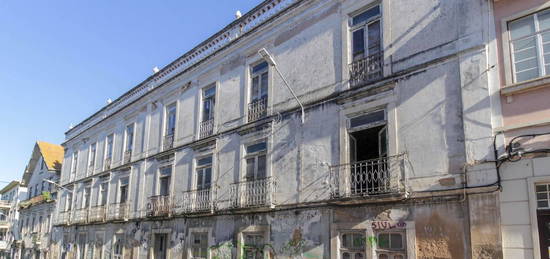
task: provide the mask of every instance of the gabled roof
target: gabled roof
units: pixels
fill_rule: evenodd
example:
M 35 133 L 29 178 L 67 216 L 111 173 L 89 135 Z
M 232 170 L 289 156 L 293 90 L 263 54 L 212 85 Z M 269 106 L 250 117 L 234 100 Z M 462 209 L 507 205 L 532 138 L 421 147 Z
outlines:
M 39 141 L 35 144 L 31 158 L 25 170 L 21 184 L 25 187 L 27 185 L 32 173 L 40 160 L 40 157 L 42 157 L 48 171 L 53 171 L 60 172 L 63 159 L 64 155 L 64 149 L 62 146 L 41 141 Z
M 41 141 L 38 141 L 37 144 L 48 170 L 52 171 L 56 171 L 60 170 L 64 155 L 64 149 L 62 146 Z
M 3 194 L 10 190 L 16 186 L 19 185 L 20 182 L 15 180 L 13 181 L 10 182 L 10 183 L 0 190 L 0 194 Z

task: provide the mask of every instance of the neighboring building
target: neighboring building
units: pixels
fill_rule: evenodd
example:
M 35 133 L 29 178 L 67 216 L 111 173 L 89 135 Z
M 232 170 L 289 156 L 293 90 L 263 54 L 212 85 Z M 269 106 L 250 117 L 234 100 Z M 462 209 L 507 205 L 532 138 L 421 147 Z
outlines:
M 25 187 L 22 187 L 19 181 L 13 181 L 0 190 L 0 209 L 2 214 L 0 216 L 0 258 L 20 258 L 17 253 L 18 251 L 16 240 L 20 240 L 20 235 L 19 212 L 18 207 L 21 200 L 26 198 L 27 193 Z
M 21 184 L 27 187 L 28 193 L 24 200 L 19 203 L 19 218 L 21 235 L 20 258 L 30 259 L 53 258 L 57 258 L 50 254 L 50 245 L 50 240 L 52 229 L 52 218 L 54 215 L 55 209 L 57 192 L 55 186 L 47 181 L 55 182 L 59 182 L 59 176 L 64 155 L 64 150 L 61 146 L 40 141 L 38 141 L 35 145 L 29 162 L 27 166 Z
M 550 2 L 543 0 L 494 0 L 494 20 L 497 38 L 495 46 L 498 51 L 498 63 L 502 112 L 502 125 L 497 130 L 501 132 L 507 149 L 501 152 L 502 191 L 500 197 L 502 241 L 504 258 L 520 259 L 525 258 L 550 258 L 550 159 L 549 155 L 550 151 Z

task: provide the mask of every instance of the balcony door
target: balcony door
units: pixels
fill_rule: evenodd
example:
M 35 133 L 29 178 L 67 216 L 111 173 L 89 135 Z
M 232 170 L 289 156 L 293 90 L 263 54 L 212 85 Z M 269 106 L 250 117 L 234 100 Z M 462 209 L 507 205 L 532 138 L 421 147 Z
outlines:
M 350 195 L 360 195 L 377 194 L 385 191 L 385 187 L 389 181 L 389 177 L 387 167 L 388 146 L 387 139 L 387 128 L 385 118 L 385 110 L 379 111 L 358 116 L 350 119 L 349 138 L 349 159 L 350 161 L 349 168 Z

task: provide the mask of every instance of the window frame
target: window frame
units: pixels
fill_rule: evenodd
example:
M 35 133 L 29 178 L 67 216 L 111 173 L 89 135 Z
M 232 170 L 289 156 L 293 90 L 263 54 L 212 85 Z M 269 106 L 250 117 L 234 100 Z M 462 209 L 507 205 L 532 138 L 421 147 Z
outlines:
M 513 21 L 533 14 L 540 11 L 550 8 L 550 2 L 546 2 L 536 7 L 520 11 L 510 16 L 502 18 L 500 23 L 501 31 L 501 39 L 500 46 L 502 50 L 501 54 L 503 58 L 504 62 L 503 62 L 505 81 L 504 85 L 509 85 L 523 84 L 537 79 L 544 78 L 540 76 L 537 78 L 517 83 L 515 81 L 514 71 L 512 65 L 512 54 L 509 43 L 511 38 L 508 29 L 508 23 Z
M 271 73 L 269 62 L 262 60 L 258 61 L 249 65 L 250 81 L 249 86 L 250 84 L 249 91 L 249 103 L 266 98 L 264 99 L 269 99 L 270 85 L 271 85 L 270 78 Z M 255 98 L 254 87 L 254 79 L 258 76 L 258 90 L 257 88 L 258 93 L 257 98 Z M 262 83 L 265 75 L 267 85 L 265 88 L 265 95 L 262 95 L 262 91 L 263 87 Z M 266 64 L 264 68 L 263 68 L 258 71 L 254 72 L 255 67 Z M 267 73 L 266 75 L 263 74 Z
M 174 172 L 174 169 L 172 164 L 167 164 L 169 165 L 164 165 L 159 167 L 157 174 L 157 195 L 160 196 L 171 196 L 171 192 L 172 190 L 171 186 L 172 182 L 172 176 Z M 163 179 L 168 178 L 167 189 L 168 187 L 166 195 L 162 194 L 162 185 L 161 183 Z M 170 169 L 170 173 L 166 175 L 162 171 L 166 169 Z
M 105 141 L 105 149 L 104 160 L 109 159 L 111 159 L 111 163 L 113 158 L 114 153 L 115 135 L 114 133 L 111 133 L 107 135 Z M 109 146 L 110 144 L 110 148 Z
M 126 204 L 129 200 L 129 194 L 130 190 L 129 186 L 130 182 L 130 177 L 128 176 L 123 176 L 118 179 L 118 185 L 117 202 L 120 204 Z M 125 187 L 125 198 L 126 198 L 124 202 L 122 200 L 122 188 Z M 126 180 L 127 180 L 127 182 L 123 181 Z
M 97 142 L 94 142 L 90 144 L 89 149 L 88 163 L 88 167 L 95 167 L 96 163 L 97 155 Z
M 83 209 L 90 208 L 91 204 L 92 190 L 92 185 L 91 181 L 90 181 L 83 184 L 82 200 L 81 209 Z
M 177 102 L 173 102 L 168 105 L 166 105 L 164 109 L 165 114 L 164 119 L 165 119 L 164 128 L 163 133 L 164 131 L 164 136 L 175 136 L 176 131 L 177 129 L 178 113 L 177 106 Z M 174 115 L 173 123 L 174 123 L 173 127 L 170 127 L 170 119 L 172 112 L 173 110 L 173 117 Z
M 127 152 L 133 152 L 135 145 L 135 123 L 131 123 L 127 125 L 126 125 L 124 133 L 125 137 L 124 146 L 124 151 Z M 132 129 L 131 134 L 131 138 L 130 135 L 129 130 L 130 128 Z M 131 144 L 130 146 L 128 145 Z
M 212 153 L 204 155 L 195 158 L 195 162 L 194 179 L 193 184 L 194 190 L 207 190 L 212 188 L 212 182 L 214 171 L 214 156 Z M 205 186 L 206 174 L 206 169 L 207 169 L 210 168 L 210 179 L 208 187 Z M 199 163 L 200 160 L 208 158 L 209 156 L 211 160 L 210 163 L 200 165 Z M 202 185 L 200 188 L 198 184 L 199 176 L 199 171 L 203 172 L 202 173 Z
M 349 258 L 354 259 L 355 259 L 355 253 L 362 253 L 363 257 L 363 259 L 366 259 L 368 253 L 367 249 L 366 234 L 366 230 L 364 229 L 355 229 L 353 230 L 345 230 L 339 231 L 339 236 L 338 234 L 339 242 L 339 246 L 337 252 L 341 259 L 342 258 L 344 253 L 349 253 L 351 257 Z M 362 235 L 362 239 L 361 242 L 363 242 L 362 247 L 344 247 L 344 235 Z M 355 240 L 352 240 L 353 244 Z
M 195 259 L 205 259 L 209 258 L 209 243 L 208 241 L 209 237 L 209 233 L 204 231 L 194 231 L 190 233 L 190 238 L 191 236 L 189 247 L 190 258 Z M 205 240 L 200 239 L 202 244 L 202 241 L 205 241 L 205 247 L 201 247 L 201 245 L 195 245 L 195 238 L 194 238 L 197 234 L 201 235 Z M 194 255 L 194 251 L 197 246 L 200 250 L 204 249 L 205 254 L 206 252 L 206 257 L 196 256 Z
M 254 173 L 253 180 L 259 180 L 263 179 L 268 178 L 268 143 L 267 139 L 261 139 L 244 145 L 244 162 L 243 160 L 244 165 L 243 170 L 244 168 L 243 178 L 248 181 L 250 177 L 248 177 L 248 159 L 254 158 Z M 264 174 L 265 174 L 262 178 L 258 178 L 259 166 L 259 156 L 265 156 L 265 163 Z M 247 149 L 252 146 L 257 145 L 265 142 L 265 149 L 249 153 Z
M 362 60 L 371 55 L 368 45 L 369 43 L 368 37 L 369 31 L 368 26 L 376 22 L 379 22 L 379 26 L 380 40 L 379 38 L 380 46 L 380 52 L 383 52 L 383 20 L 382 22 L 383 13 L 382 4 L 378 2 L 368 5 L 358 10 L 353 12 L 348 15 L 349 43 L 349 57 L 352 64 L 355 60 L 356 61 L 354 52 L 353 47 L 353 36 L 356 31 L 363 29 L 363 44 L 364 48 L 363 53 L 363 57 L 356 60 Z M 376 7 L 380 8 L 379 9 L 379 15 L 374 16 L 367 20 L 354 25 L 353 23 L 353 19 L 363 13 Z
M 216 103 L 217 95 L 218 91 L 216 82 L 209 84 L 201 88 L 200 94 L 201 96 L 200 118 L 200 122 L 204 122 L 209 120 L 213 120 L 215 119 L 216 111 L 215 112 L 216 107 Z M 205 107 L 206 101 L 210 101 L 210 109 L 208 115 L 208 119 L 205 119 Z M 214 88 L 214 93 L 211 95 L 206 96 L 206 92 Z

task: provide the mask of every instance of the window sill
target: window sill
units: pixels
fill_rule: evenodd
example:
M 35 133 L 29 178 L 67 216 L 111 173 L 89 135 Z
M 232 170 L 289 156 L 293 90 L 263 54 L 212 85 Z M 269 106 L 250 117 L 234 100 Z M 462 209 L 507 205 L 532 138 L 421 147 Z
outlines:
M 501 89 L 501 93 L 503 96 L 507 96 L 534 90 L 550 86 L 550 76 L 544 76 L 546 77 L 542 77 L 515 84 L 509 85 L 506 86 Z

